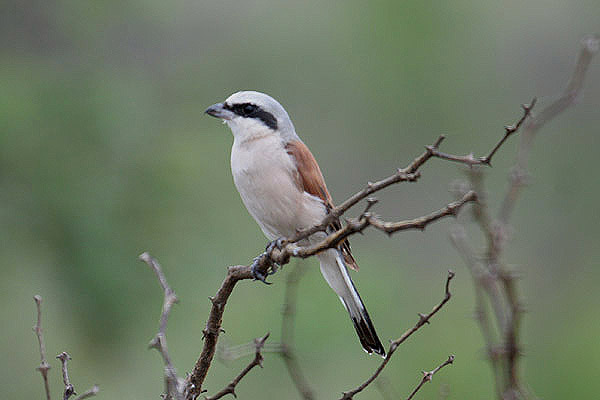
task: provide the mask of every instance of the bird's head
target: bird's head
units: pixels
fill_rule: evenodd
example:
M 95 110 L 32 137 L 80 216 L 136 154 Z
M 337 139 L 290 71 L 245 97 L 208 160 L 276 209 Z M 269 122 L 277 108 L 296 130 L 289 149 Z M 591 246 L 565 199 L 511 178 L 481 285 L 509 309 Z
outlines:
M 206 109 L 206 113 L 210 115 L 221 119 L 230 127 L 235 138 L 244 140 L 258 135 L 262 136 L 266 133 L 272 133 L 280 135 L 283 140 L 289 140 L 297 138 L 294 127 L 289 116 L 281 104 L 268 95 L 254 91 L 241 91 L 231 95 L 222 103 L 215 104 Z

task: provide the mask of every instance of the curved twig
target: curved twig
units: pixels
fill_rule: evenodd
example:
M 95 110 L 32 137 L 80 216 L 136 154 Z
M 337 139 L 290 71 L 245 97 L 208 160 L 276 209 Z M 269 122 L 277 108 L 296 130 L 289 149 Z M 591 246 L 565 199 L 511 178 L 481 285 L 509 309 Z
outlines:
M 413 334 L 420 329 L 423 325 L 428 324 L 430 319 L 449 301 L 452 295 L 450 291 L 450 281 L 454 278 L 455 274 L 453 271 L 448 271 L 448 275 L 446 280 L 445 287 L 444 297 L 440 303 L 435 306 L 429 314 L 423 314 L 419 313 L 419 319 L 415 325 L 409 329 L 399 338 L 392 341 L 386 356 L 382 362 L 372 375 L 363 383 L 356 388 L 348 392 L 344 392 L 340 400 L 351 400 L 356 394 L 361 392 L 375 380 L 387 365 L 396 349 Z
M 262 360 L 263 362 L 262 350 L 266 340 L 270 334 L 268 333 L 261 338 L 254 339 L 255 349 L 255 358 L 223 389 L 214 395 L 210 397 L 206 397 L 206 400 L 217 400 L 223 397 L 228 394 L 231 394 L 235 397 L 237 397 L 235 390 L 240 381 L 244 378 L 244 376 L 250 372 L 254 367 L 259 366 L 262 368 Z
M 455 359 L 455 355 L 450 355 L 446 361 L 445 361 L 433 370 L 429 371 L 422 371 L 423 375 L 421 382 L 418 385 L 408 397 L 407 400 L 411 400 L 414 396 L 421 388 L 425 383 L 430 382 L 435 374 L 444 367 L 453 363 Z
M 155 273 L 164 292 L 164 298 L 159 328 L 158 332 L 150 342 L 148 346 L 157 350 L 162 356 L 165 367 L 164 373 L 165 377 L 165 400 L 177 399 L 178 400 L 183 398 L 182 383 L 178 377 L 169 354 L 166 338 L 166 329 L 170 312 L 173 305 L 179 302 L 175 293 L 170 287 L 162 271 L 160 264 L 148 253 L 144 251 L 138 258 L 152 268 Z

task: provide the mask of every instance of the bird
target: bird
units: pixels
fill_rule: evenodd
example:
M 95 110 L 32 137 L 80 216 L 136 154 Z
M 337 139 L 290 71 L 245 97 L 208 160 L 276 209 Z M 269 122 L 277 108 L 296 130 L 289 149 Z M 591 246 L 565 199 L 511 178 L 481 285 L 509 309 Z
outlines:
M 289 115 L 281 104 L 269 95 L 255 91 L 240 91 L 231 95 L 224 102 L 213 104 L 204 113 L 222 120 L 228 125 L 233 135 L 233 143 L 231 151 L 231 167 L 234 183 L 246 208 L 271 243 L 287 238 L 321 223 L 334 206 L 319 166 L 311 152 L 297 134 Z M 365 306 L 348 272 L 348 267 L 357 271 L 358 267 L 346 239 L 336 248 L 328 249 L 317 254 L 321 272 L 326 281 L 339 297 L 351 319 L 363 349 L 370 354 L 375 353 L 385 357 L 385 352 Z M 341 229 L 341 223 L 337 220 L 332 223 L 327 232 L 317 232 L 299 244 L 314 244 L 324 239 L 328 233 Z M 253 268 L 254 277 L 264 281 L 264 277 Z

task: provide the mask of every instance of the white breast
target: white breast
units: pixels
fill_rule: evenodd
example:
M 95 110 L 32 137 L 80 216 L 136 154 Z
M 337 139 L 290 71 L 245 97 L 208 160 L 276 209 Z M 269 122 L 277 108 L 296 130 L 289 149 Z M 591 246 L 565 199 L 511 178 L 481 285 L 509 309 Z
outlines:
M 234 182 L 247 209 L 257 222 L 267 237 L 272 240 L 282 237 L 288 237 L 293 235 L 299 230 L 308 228 L 320 222 L 325 214 L 325 208 L 320 199 L 299 190 L 295 179 L 296 171 L 294 161 L 286 151 L 280 138 L 275 133 L 257 138 L 241 141 L 236 138 L 232 147 L 231 164 Z

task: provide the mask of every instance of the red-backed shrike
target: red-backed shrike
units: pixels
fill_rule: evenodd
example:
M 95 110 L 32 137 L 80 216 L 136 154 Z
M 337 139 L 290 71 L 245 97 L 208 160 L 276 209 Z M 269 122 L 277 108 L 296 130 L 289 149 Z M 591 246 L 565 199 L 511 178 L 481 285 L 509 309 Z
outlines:
M 234 181 L 244 204 L 269 240 L 273 241 L 280 238 L 292 237 L 298 232 L 319 224 L 333 206 L 332 199 L 327 189 L 320 169 L 314 157 L 298 136 L 286 111 L 277 101 L 265 94 L 253 91 L 242 91 L 232 95 L 223 102 L 212 105 L 206 110 L 207 114 L 222 119 L 230 128 L 234 137 L 231 155 L 231 165 Z M 365 307 L 350 277 L 347 268 L 358 269 L 349 245 L 346 240 L 337 248 L 324 251 L 318 254 L 321 272 L 329 285 L 336 293 L 349 313 L 362 346 L 369 354 L 373 352 L 385 357 L 385 352 Z M 308 243 L 317 243 L 327 235 L 323 232 L 317 232 L 308 239 Z M 341 225 L 337 221 L 330 229 L 339 229 Z

